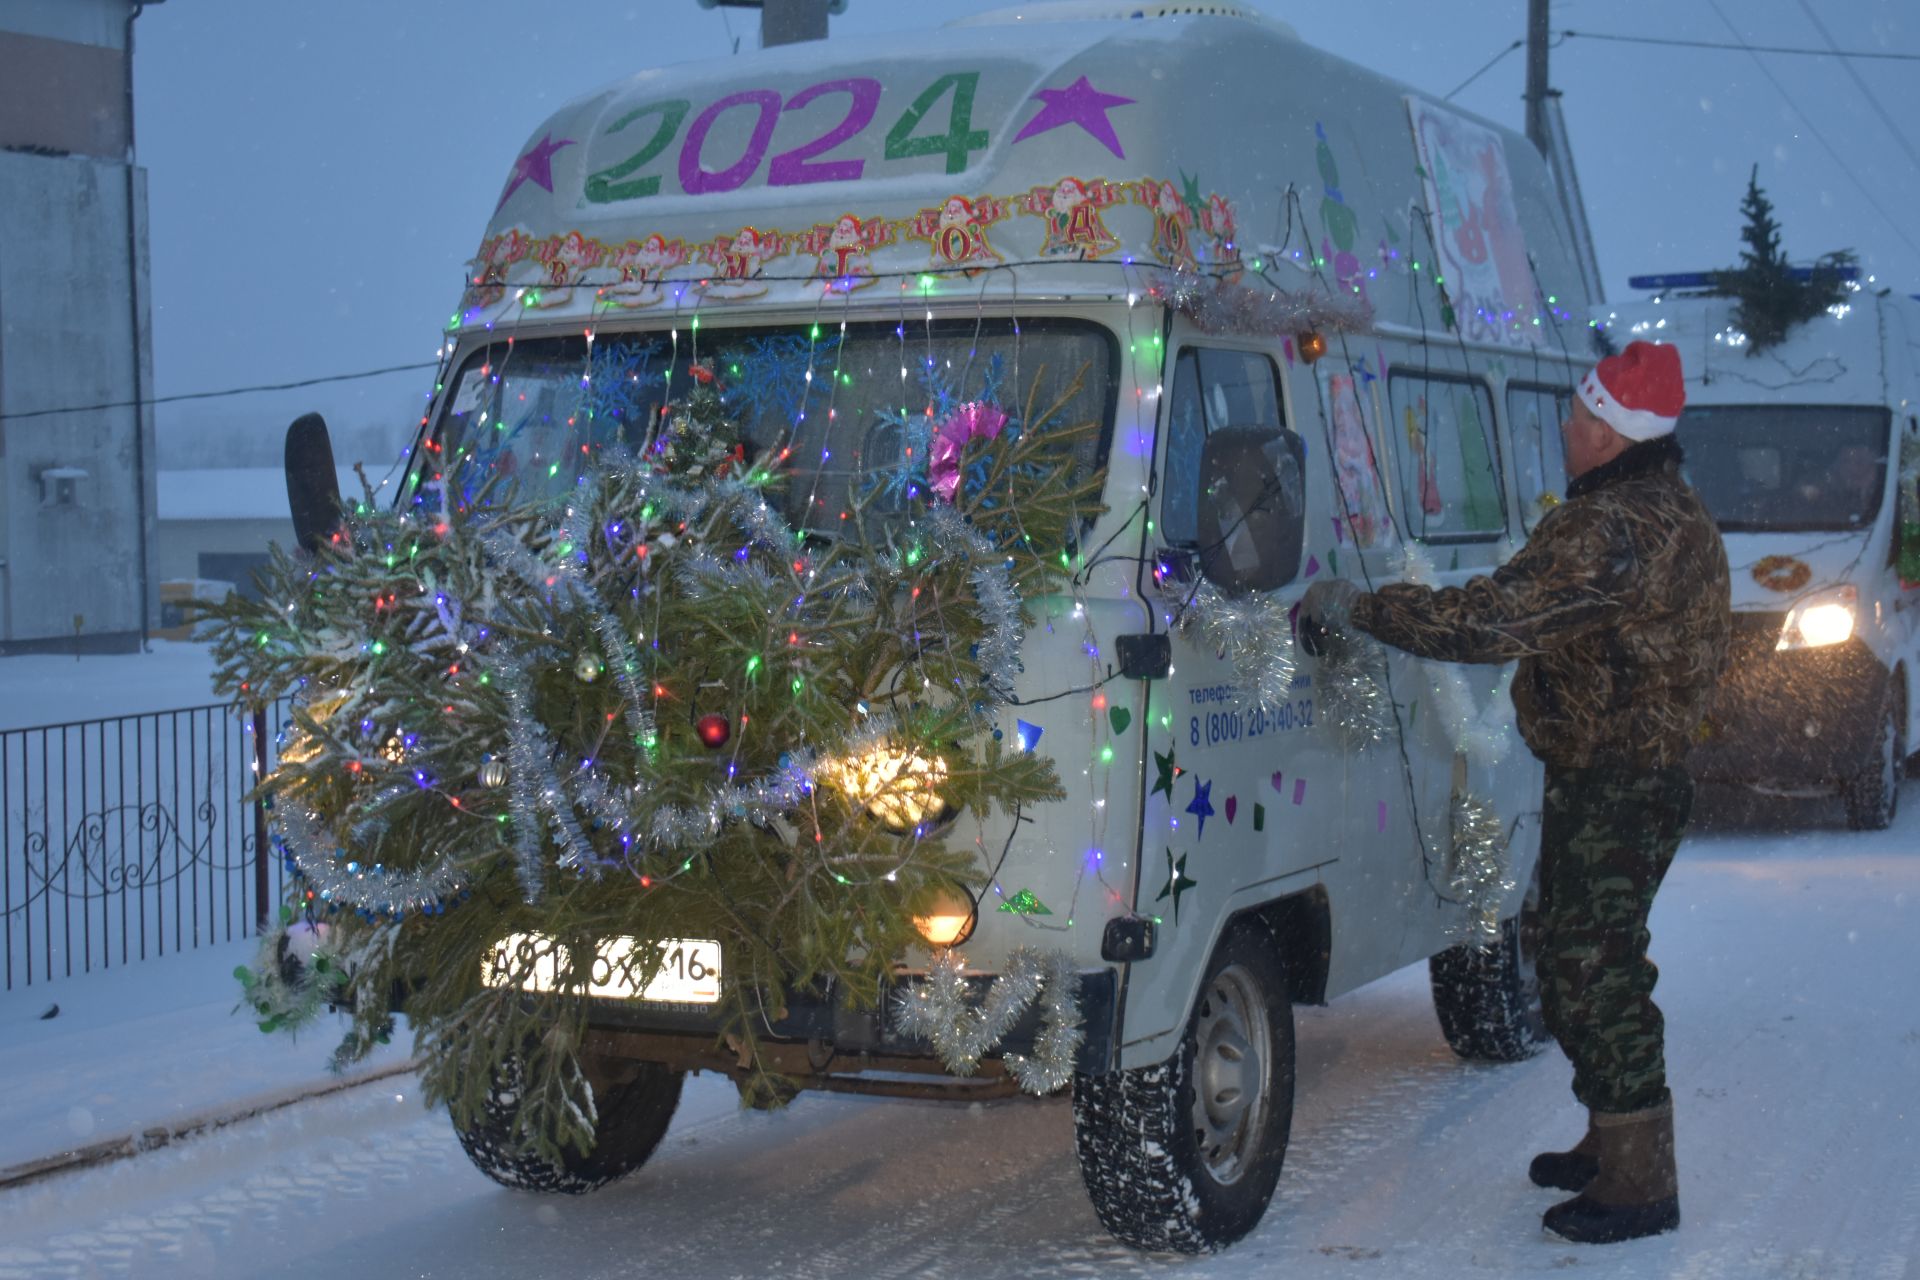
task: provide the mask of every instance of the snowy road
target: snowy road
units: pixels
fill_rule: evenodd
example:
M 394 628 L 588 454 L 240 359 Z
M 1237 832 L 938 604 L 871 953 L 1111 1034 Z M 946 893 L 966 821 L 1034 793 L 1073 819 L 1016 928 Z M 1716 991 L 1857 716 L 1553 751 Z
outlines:
M 1825 826 L 1795 837 L 1717 829 L 1689 840 L 1656 907 L 1654 926 L 1678 1115 L 1684 1227 L 1673 1237 L 1588 1249 L 1544 1239 L 1537 1218 L 1553 1196 L 1530 1187 L 1523 1171 L 1533 1150 L 1577 1136 L 1579 1120 L 1557 1052 L 1515 1067 L 1468 1067 L 1450 1056 L 1435 1026 L 1421 966 L 1300 1017 L 1300 1100 L 1280 1194 L 1260 1229 L 1236 1249 L 1205 1260 L 1135 1255 L 1103 1236 L 1078 1183 L 1068 1106 L 1060 1099 L 952 1107 L 807 1095 L 782 1116 L 738 1113 L 729 1084 L 696 1078 L 659 1156 L 635 1176 L 590 1198 L 546 1200 L 500 1190 L 469 1168 L 442 1115 L 422 1113 L 408 1086 L 356 1090 L 129 1161 L 0 1193 L 0 1276 L 735 1277 L 1106 1276 L 1431 1278 L 1546 1275 L 1699 1280 L 1896 1280 L 1920 1275 L 1920 1124 L 1920 786 L 1908 787 L 1908 808 L 1892 833 L 1859 836 Z

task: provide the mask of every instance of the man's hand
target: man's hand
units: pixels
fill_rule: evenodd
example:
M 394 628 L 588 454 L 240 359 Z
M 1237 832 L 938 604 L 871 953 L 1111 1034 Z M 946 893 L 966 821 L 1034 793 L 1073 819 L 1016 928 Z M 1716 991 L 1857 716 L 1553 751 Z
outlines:
M 1327 579 L 1312 584 L 1303 596 L 1300 606 L 1298 629 L 1301 642 L 1308 651 L 1317 656 L 1324 652 L 1325 642 L 1332 637 L 1350 633 L 1352 629 L 1352 612 L 1355 601 L 1363 594 L 1359 587 L 1345 579 Z

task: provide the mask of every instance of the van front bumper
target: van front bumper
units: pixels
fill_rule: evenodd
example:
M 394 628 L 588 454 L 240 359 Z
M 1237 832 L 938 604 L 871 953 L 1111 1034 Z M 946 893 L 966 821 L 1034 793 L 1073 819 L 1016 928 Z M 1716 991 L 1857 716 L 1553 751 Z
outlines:
M 921 975 L 902 974 L 874 1008 L 857 1008 L 829 983 L 787 991 L 779 1001 L 762 1001 L 752 1018 L 753 1039 L 765 1062 L 807 1087 L 830 1087 L 830 1080 L 870 1072 L 945 1073 L 929 1042 L 900 1033 L 891 1009 L 900 990 L 925 980 Z M 727 1027 L 718 1006 L 665 1005 L 647 1002 L 595 998 L 588 1001 L 588 1051 L 697 1069 L 734 1072 L 743 1065 L 737 1050 L 729 1047 Z M 1076 1058 L 1076 1071 L 1099 1074 L 1112 1070 L 1117 1042 L 1118 972 L 1111 967 L 1081 970 L 1078 997 L 1083 1040 Z M 1038 1004 L 1029 1007 L 988 1057 L 986 1076 L 1000 1075 L 998 1060 L 1008 1053 L 1031 1054 L 1043 1021 Z M 992 980 L 991 975 L 968 976 L 976 1007 Z
M 1737 613 L 1728 667 L 1716 689 L 1687 764 L 1692 776 L 1702 782 L 1745 785 L 1791 793 L 1834 786 L 1865 768 L 1876 748 L 1890 672 L 1858 637 L 1833 646 L 1785 651 L 1774 649 L 1785 615 L 1777 613 Z

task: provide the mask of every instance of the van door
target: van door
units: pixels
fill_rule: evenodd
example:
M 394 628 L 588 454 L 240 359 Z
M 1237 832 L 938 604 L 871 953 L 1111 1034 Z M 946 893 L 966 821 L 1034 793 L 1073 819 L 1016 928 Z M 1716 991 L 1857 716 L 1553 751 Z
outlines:
M 1152 963 L 1133 967 L 1126 1028 L 1133 1051 L 1176 1032 L 1223 921 L 1233 912 L 1313 883 L 1343 853 L 1353 779 L 1316 721 L 1310 673 L 1304 664 L 1289 697 L 1265 705 L 1234 663 L 1192 631 L 1174 632 L 1172 673 L 1153 684 L 1136 910 L 1157 920 L 1159 944 Z M 1278 618 L 1275 644 L 1291 644 L 1285 612 L 1323 563 L 1330 520 L 1317 410 L 1307 398 L 1308 431 L 1301 431 L 1284 374 L 1285 351 L 1257 339 L 1202 335 L 1176 320 L 1171 331 L 1158 434 L 1158 487 L 1152 539 L 1163 620 L 1176 620 L 1204 585 L 1228 593 L 1234 608 L 1272 601 Z M 1269 500 L 1256 538 L 1245 512 Z
M 1521 522 L 1509 506 L 1504 443 L 1497 432 L 1492 393 L 1486 380 L 1471 371 L 1465 351 L 1416 347 L 1396 353 L 1386 377 L 1394 485 L 1413 559 L 1429 565 L 1429 586 L 1460 586 L 1474 576 L 1488 573 L 1507 557 Z M 1438 914 L 1439 931 L 1414 945 L 1413 953 L 1428 954 L 1465 923 L 1454 882 L 1453 800 L 1467 794 L 1490 806 L 1506 828 L 1515 852 L 1526 856 L 1515 877 L 1530 871 L 1539 813 L 1540 769 L 1513 729 L 1509 688 L 1512 666 L 1450 664 L 1406 658 L 1394 660 L 1394 693 L 1406 737 L 1406 756 L 1420 813 L 1423 870 L 1429 886 L 1450 909 Z

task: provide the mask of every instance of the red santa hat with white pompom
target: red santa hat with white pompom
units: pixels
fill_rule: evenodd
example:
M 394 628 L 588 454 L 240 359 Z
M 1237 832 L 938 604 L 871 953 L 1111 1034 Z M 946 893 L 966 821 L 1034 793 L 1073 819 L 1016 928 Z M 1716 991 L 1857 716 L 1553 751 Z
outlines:
M 1672 345 L 1634 341 L 1618 354 L 1603 359 L 1583 378 L 1578 391 L 1580 400 L 1599 418 L 1620 434 L 1638 442 L 1672 434 L 1685 402 L 1684 378 L 1679 353 Z

